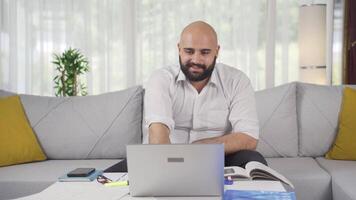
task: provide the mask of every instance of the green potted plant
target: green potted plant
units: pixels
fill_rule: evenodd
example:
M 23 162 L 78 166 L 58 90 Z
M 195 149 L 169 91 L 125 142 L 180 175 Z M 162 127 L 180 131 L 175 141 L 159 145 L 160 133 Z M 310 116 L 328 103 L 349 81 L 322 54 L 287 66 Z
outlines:
M 79 95 L 79 94 L 83 96 L 87 95 L 86 87 L 84 83 L 80 83 L 80 78 L 79 76 L 84 74 L 89 71 L 89 63 L 87 59 L 78 49 L 69 48 L 69 49 L 64 51 L 61 55 L 57 54 L 54 54 L 54 61 L 52 62 L 55 66 L 58 73 L 53 79 L 55 84 L 54 89 L 55 87 L 55 96 L 75 96 Z

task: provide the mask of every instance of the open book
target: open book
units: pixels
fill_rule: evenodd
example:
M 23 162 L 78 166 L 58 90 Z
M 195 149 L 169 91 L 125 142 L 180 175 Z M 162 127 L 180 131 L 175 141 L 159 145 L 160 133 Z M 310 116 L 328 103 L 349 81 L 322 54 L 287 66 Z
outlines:
M 259 162 L 254 161 L 250 161 L 252 162 L 248 162 L 245 166 L 245 169 L 241 167 L 234 166 L 230 167 L 225 167 L 224 170 L 224 176 L 226 177 L 230 177 L 234 180 L 239 179 L 263 180 L 268 180 L 281 181 L 281 182 L 286 184 L 293 188 L 294 188 L 293 184 L 286 178 L 282 175 L 276 171 L 269 167 Z

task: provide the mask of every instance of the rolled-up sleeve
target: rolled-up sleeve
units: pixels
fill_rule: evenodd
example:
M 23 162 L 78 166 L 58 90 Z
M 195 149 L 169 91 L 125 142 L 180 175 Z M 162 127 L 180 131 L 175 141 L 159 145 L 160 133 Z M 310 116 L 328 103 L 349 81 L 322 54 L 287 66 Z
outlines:
M 239 80 L 232 88 L 231 94 L 233 94 L 232 96 L 230 110 L 229 120 L 231 124 L 233 133 L 237 132 L 241 132 L 246 134 L 256 139 L 260 138 L 259 137 L 259 125 L 257 116 L 255 98 L 254 91 L 251 85 L 250 81 L 245 74 L 241 74 L 241 76 Z
M 165 124 L 169 129 L 171 133 L 174 128 L 174 124 L 172 106 L 172 98 L 170 92 L 170 86 L 172 81 L 173 81 L 169 74 L 162 70 L 158 70 L 152 74 L 150 78 L 146 84 L 145 89 L 144 105 L 145 113 L 144 115 L 145 125 L 147 129 L 152 123 L 160 123 Z

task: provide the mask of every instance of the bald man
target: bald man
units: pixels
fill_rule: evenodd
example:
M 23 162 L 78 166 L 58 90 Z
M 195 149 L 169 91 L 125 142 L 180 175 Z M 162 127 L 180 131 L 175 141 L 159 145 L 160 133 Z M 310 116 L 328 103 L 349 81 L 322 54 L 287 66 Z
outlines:
M 241 166 L 253 160 L 267 164 L 262 155 L 255 151 L 258 139 L 259 131 L 255 105 L 254 92 L 249 80 L 245 74 L 235 68 L 216 62 L 220 48 L 215 30 L 208 23 L 197 21 L 190 24 L 182 31 L 178 45 L 179 55 L 179 65 L 160 69 L 154 72 L 147 83 L 145 97 L 145 122 L 149 132 L 144 139 L 151 144 L 190 143 L 200 143 L 204 144 L 215 143 L 223 143 L 226 155 L 225 162 L 226 166 L 236 165 Z

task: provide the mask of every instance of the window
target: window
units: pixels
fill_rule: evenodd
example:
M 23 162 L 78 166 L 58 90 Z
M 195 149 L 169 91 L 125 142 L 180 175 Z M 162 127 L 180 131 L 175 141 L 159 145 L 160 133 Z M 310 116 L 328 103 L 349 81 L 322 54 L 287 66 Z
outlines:
M 272 85 L 277 85 L 298 80 L 298 49 L 297 40 L 298 0 L 178 0 L 48 0 L 44 1 L 36 0 L 27 1 L 23 0 L 0 0 L 0 47 L 1 51 L 0 64 L 0 88 L 22 93 L 48 95 L 54 95 L 53 87 L 54 67 L 51 63 L 53 59 L 53 53 L 59 53 L 70 47 L 79 48 L 88 58 L 91 66 L 90 71 L 84 78 L 87 83 L 89 94 L 97 94 L 126 88 L 133 85 L 143 84 L 154 70 L 169 65 L 178 64 L 178 53 L 176 45 L 183 27 L 195 20 L 204 20 L 210 24 L 216 29 L 221 47 L 218 61 L 236 67 L 247 74 L 256 90 L 260 90 Z M 273 37 L 268 37 L 271 32 Z

